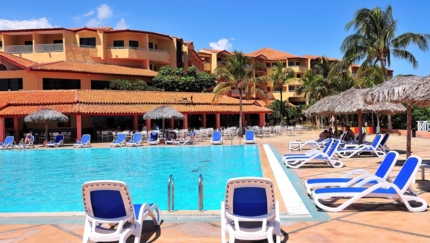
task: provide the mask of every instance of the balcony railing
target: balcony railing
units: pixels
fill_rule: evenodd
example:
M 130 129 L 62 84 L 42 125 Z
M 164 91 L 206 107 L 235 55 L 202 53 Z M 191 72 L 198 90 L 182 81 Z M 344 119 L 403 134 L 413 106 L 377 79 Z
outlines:
M 145 59 L 161 61 L 165 62 L 169 62 L 170 58 L 169 54 L 166 50 L 160 49 L 143 48 L 139 47 L 121 46 L 111 46 L 106 48 L 110 51 L 108 51 L 107 58 L 128 58 Z
M 8 53 L 15 54 L 28 53 L 32 53 L 33 51 L 33 46 L 31 45 L 13 45 L 9 46 L 5 46 L 5 52 Z
M 124 46 L 111 46 L 106 48 L 111 49 L 125 49 L 142 50 L 146 51 L 161 52 L 167 52 L 166 50 L 160 49 L 141 48 L 141 47 Z
M 37 53 L 55 52 L 63 52 L 63 44 L 36 44 L 35 47 Z

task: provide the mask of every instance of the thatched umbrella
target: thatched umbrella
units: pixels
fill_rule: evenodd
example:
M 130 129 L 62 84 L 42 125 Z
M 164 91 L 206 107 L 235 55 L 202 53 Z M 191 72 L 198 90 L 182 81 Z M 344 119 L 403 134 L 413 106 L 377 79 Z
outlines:
M 404 99 L 403 102 L 407 103 L 414 106 L 419 106 L 421 107 L 430 106 L 430 76 L 426 76 L 428 77 L 424 77 L 423 81 L 419 84 L 409 90 Z
M 374 112 L 386 114 L 393 114 L 403 112 L 407 109 L 402 105 L 388 102 L 382 103 L 376 103 L 372 104 L 366 103 L 365 104 L 363 94 L 369 90 L 368 88 L 355 87 L 350 89 L 339 94 L 337 102 L 333 102 L 330 110 L 337 114 L 358 114 L 358 121 L 359 143 L 362 143 L 362 114 Z
M 184 115 L 178 111 L 169 106 L 165 105 L 163 105 L 147 112 L 143 115 L 143 119 L 162 119 L 162 128 L 164 133 L 164 119 L 172 119 L 170 118 L 179 119 L 184 119 Z
M 68 122 L 69 118 L 65 115 L 55 110 L 47 108 L 43 108 L 26 116 L 24 119 L 25 123 L 26 122 L 45 123 L 45 140 L 48 140 L 48 123 L 50 122 L 54 123 L 63 122 Z
M 399 75 L 390 80 L 382 83 L 370 89 L 363 94 L 365 97 L 365 101 L 370 103 L 385 102 L 398 102 L 396 103 L 405 102 L 407 105 L 407 134 L 406 155 L 408 158 L 411 154 L 412 116 L 412 103 L 407 101 L 408 95 L 416 86 L 420 84 L 424 81 L 422 77 L 417 76 L 413 75 Z

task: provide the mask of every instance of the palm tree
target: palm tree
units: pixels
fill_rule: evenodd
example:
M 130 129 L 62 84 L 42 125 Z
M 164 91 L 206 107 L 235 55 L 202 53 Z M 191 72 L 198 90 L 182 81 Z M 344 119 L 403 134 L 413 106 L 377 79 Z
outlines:
M 384 12 L 379 6 L 373 9 L 361 8 L 354 14 L 354 18 L 346 25 L 346 29 L 354 28 L 355 33 L 346 37 L 341 46 L 341 49 L 344 54 L 343 61 L 347 64 L 357 63 L 363 60 L 363 63 L 360 68 L 373 65 L 379 62 L 382 72 L 382 78 L 384 82 L 387 81 L 386 67 L 391 65 L 391 54 L 395 57 L 407 60 L 415 68 L 419 65 L 414 56 L 406 48 L 411 44 L 415 44 L 420 50 L 424 51 L 428 50 L 428 43 L 430 39 L 430 34 L 421 34 L 409 32 L 400 35 L 396 37 L 395 32 L 397 28 L 397 20 L 393 19 L 392 12 L 392 8 L 389 4 Z M 388 129 L 391 133 L 391 116 L 388 116 Z
M 273 86 L 279 89 L 280 95 L 280 112 L 281 110 L 280 119 L 281 123 L 282 123 L 284 115 L 283 102 L 283 97 L 282 97 L 284 85 L 288 83 L 291 79 L 295 77 L 294 71 L 290 68 L 284 68 L 283 62 L 279 60 L 277 60 L 274 64 L 271 70 L 271 72 L 266 78 L 271 81 L 273 82 Z
M 311 69 L 307 71 L 302 79 L 303 82 L 301 86 L 296 89 L 297 96 L 298 95 L 302 95 L 303 93 L 306 100 L 306 105 L 307 105 L 313 100 L 318 100 L 324 97 L 328 93 L 327 88 L 324 83 L 324 78 L 321 74 L 317 74 L 314 70 Z
M 258 87 L 265 84 L 263 80 L 253 78 L 254 70 L 261 65 L 258 63 L 252 63 L 249 57 L 245 56 L 243 52 L 234 51 L 234 54 L 228 57 L 226 65 L 215 69 L 214 72 L 217 77 L 219 83 L 217 85 L 214 89 L 213 103 L 217 103 L 222 96 L 229 94 L 233 90 L 238 90 L 240 103 L 239 118 L 240 136 L 242 132 L 242 104 L 243 94 L 247 100 L 253 95 L 266 101 L 268 97 L 263 90 L 259 89 Z

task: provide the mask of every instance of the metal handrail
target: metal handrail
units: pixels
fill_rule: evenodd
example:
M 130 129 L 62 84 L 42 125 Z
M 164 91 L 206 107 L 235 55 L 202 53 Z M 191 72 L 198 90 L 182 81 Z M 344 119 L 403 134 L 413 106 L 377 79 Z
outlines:
M 172 175 L 170 175 L 168 179 L 168 196 L 167 201 L 168 203 L 167 208 L 168 212 L 171 212 L 171 210 L 174 210 L 174 180 Z
M 202 176 L 202 174 L 199 175 L 198 184 L 198 209 L 199 211 L 203 211 L 203 192 L 204 184 Z
M 107 49 L 125 49 L 142 50 L 146 51 L 163 52 L 167 52 L 167 50 L 161 49 L 155 49 L 139 47 L 125 46 L 108 46 Z

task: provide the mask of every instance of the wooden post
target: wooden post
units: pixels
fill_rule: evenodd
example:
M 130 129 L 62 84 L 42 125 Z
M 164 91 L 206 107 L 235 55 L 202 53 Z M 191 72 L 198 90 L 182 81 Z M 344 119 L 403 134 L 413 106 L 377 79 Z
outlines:
M 175 120 L 176 119 L 172 118 L 170 120 L 170 128 L 172 129 L 176 128 L 174 127 L 175 125 Z
M 183 129 L 188 129 L 188 114 L 184 114 L 183 127 Z
M 207 125 L 207 122 L 206 113 L 202 114 L 202 125 L 205 129 Z
M 147 131 L 150 131 L 152 129 L 151 124 L 151 119 L 147 119 L 146 122 Z
M 18 117 L 14 117 L 13 120 L 14 118 L 14 123 L 15 141 L 20 141 L 20 132 L 19 128 Z
M 0 120 L 0 141 L 2 141 L 3 143 L 5 136 L 5 118 L 1 117 Z
M 76 115 L 76 123 L 77 135 L 77 139 L 81 140 L 82 134 L 82 126 L 81 115 Z
M 406 151 L 406 157 L 407 159 L 410 155 L 411 157 L 411 144 L 412 120 L 412 106 L 409 104 L 407 104 L 407 134 Z
M 362 112 L 360 111 L 358 111 L 358 129 L 359 139 L 358 143 L 361 144 L 362 144 L 363 140 L 362 142 L 362 134 L 363 136 L 362 127 Z
M 265 113 L 260 113 L 259 116 L 259 125 L 260 127 L 264 127 L 266 125 L 265 122 Z
M 133 118 L 133 130 L 136 131 L 138 130 L 138 115 L 134 115 Z
M 215 115 L 216 125 L 216 129 L 218 129 L 219 131 L 220 127 L 220 114 L 218 113 L 216 114 Z

